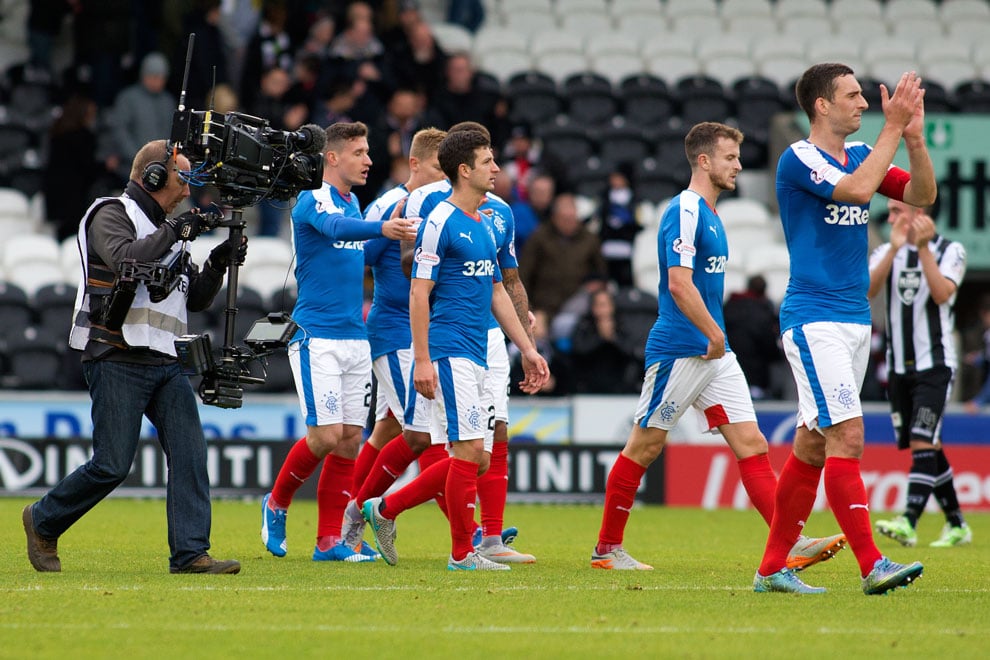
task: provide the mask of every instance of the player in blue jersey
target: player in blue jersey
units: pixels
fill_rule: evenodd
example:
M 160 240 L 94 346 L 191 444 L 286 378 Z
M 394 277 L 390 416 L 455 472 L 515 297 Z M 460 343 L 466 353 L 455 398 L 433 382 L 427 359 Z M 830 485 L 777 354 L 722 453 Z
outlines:
M 807 586 L 785 565 L 785 554 L 811 513 L 822 473 L 828 502 L 858 561 L 865 594 L 881 594 L 899 586 L 906 586 L 923 573 L 921 563 L 898 564 L 881 555 L 873 539 L 866 491 L 859 468 L 864 446 L 864 430 L 859 393 L 867 367 L 871 333 L 871 318 L 867 295 L 869 287 L 867 226 L 870 200 L 876 192 L 921 207 L 935 201 L 937 187 L 924 136 L 924 90 L 915 72 L 904 73 L 891 96 L 886 86 L 880 88 L 885 123 L 873 147 L 846 139 L 860 128 L 862 113 L 869 107 L 851 68 L 838 62 L 810 66 L 796 84 L 796 97 L 811 123 L 809 138 L 792 144 L 780 157 L 776 178 L 777 197 L 790 259 L 790 278 L 779 315 L 783 346 L 798 388 L 797 428 L 792 452 L 780 474 L 775 513 L 763 559 L 754 579 L 754 590 L 817 594 L 826 590 Z M 907 151 L 910 172 L 891 165 L 902 139 Z
M 491 312 L 522 352 L 525 372 L 524 391 L 536 391 L 550 375 L 544 359 L 539 355 L 501 282 L 493 224 L 485 220 L 478 208 L 486 193 L 492 189 L 497 168 L 486 132 L 462 130 L 448 133 L 438 152 L 441 165 L 454 186 L 448 199 L 440 203 L 421 224 L 416 244 L 410 293 L 410 315 L 414 353 L 413 384 L 418 394 L 433 401 L 433 436 L 449 443 L 451 458 L 428 467 L 412 483 L 385 500 L 376 497 L 365 502 L 364 513 L 375 534 L 376 542 L 386 561 L 395 564 L 394 517 L 410 505 L 408 494 L 422 495 L 415 506 L 442 488 L 451 529 L 452 548 L 448 566 L 450 570 L 505 570 L 509 566 L 490 561 L 475 551 L 472 541 L 478 474 L 491 447 L 490 429 L 494 422 L 494 405 L 485 387 L 489 321 Z
M 340 541 L 343 513 L 352 489 L 354 463 L 368 411 L 371 389 L 371 358 L 363 317 L 364 240 L 374 238 L 408 239 L 414 232 L 412 222 L 399 216 L 376 222 L 364 221 L 351 187 L 365 184 L 371 161 L 368 153 L 367 126 L 359 123 L 336 123 L 328 128 L 324 180 L 321 189 L 300 192 L 292 214 L 298 296 L 292 316 L 300 327 L 290 345 L 289 358 L 308 433 L 292 447 L 269 494 L 263 499 L 262 539 L 267 549 L 278 558 L 286 554 L 285 518 L 294 493 L 326 457 L 317 489 L 319 509 L 317 544 L 312 557 L 317 561 L 365 561 L 374 557 L 358 553 Z
M 651 566 L 634 559 L 622 546 L 624 531 L 644 473 L 661 453 L 671 429 L 691 406 L 704 414 L 710 429 L 718 429 L 736 456 L 744 487 L 768 526 L 772 518 L 776 479 L 769 462 L 767 441 L 759 429 L 745 376 L 726 342 L 722 308 L 725 266 L 730 256 L 724 228 L 714 206 L 721 192 L 734 190 L 741 167 L 740 148 L 744 134 L 722 123 L 705 122 L 694 125 L 685 138 L 685 150 L 692 172 L 689 187 L 671 200 L 662 217 L 658 234 L 658 260 L 660 273 L 658 318 L 647 339 L 644 383 L 634 419 L 635 423 L 626 444 L 609 473 L 601 529 L 591 560 L 592 568 L 612 570 L 652 570 Z M 844 538 L 839 535 L 820 539 L 802 539 L 792 548 L 788 561 L 801 569 L 833 556 L 844 544 Z
M 409 322 L 409 278 L 403 273 L 400 261 L 400 242 L 383 237 L 367 241 L 364 247 L 365 263 L 371 267 L 374 279 L 374 297 L 366 321 L 374 373 L 378 382 L 375 427 L 360 452 L 355 466 L 353 496 L 345 508 L 342 535 L 348 546 L 359 549 L 365 524 L 359 508 L 367 498 L 382 495 L 417 456 L 430 447 L 428 409 L 419 420 L 402 423 L 412 356 Z M 429 128 L 418 131 L 413 137 L 409 158 L 410 176 L 407 182 L 384 193 L 365 210 L 365 220 L 375 222 L 388 218 L 401 209 L 410 192 L 444 177 L 437 158 L 437 150 L 446 133 L 440 129 Z

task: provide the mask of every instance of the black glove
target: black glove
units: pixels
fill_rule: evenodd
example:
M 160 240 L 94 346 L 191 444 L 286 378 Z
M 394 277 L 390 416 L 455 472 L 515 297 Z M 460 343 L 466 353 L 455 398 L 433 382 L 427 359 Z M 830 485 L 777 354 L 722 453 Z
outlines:
M 247 236 L 242 236 L 240 245 L 235 248 L 231 243 L 229 238 L 215 247 L 211 252 L 207 260 L 207 266 L 216 271 L 221 272 L 225 271 L 232 261 L 239 265 L 243 264 L 247 250 Z
M 175 231 L 176 240 L 185 240 L 190 241 L 195 239 L 204 230 L 204 221 L 200 214 L 196 211 L 190 210 L 174 218 L 168 219 L 165 222 Z

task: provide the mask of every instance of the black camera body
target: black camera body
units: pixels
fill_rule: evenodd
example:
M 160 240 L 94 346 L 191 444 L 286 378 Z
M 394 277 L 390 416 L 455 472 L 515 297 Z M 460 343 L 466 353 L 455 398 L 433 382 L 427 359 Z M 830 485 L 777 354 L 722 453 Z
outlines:
M 103 308 L 103 325 L 110 330 L 119 331 L 132 304 L 139 283 L 145 283 L 152 303 L 158 303 L 165 299 L 177 286 L 183 273 L 187 270 L 190 258 L 188 252 L 182 249 L 163 261 L 139 262 L 130 258 L 122 260 L 118 267 L 117 278 Z
M 255 321 L 244 340 L 248 348 L 236 348 L 226 347 L 219 355 L 213 350 L 211 337 L 207 334 L 184 335 L 173 342 L 184 375 L 203 376 L 199 386 L 200 399 L 206 404 L 224 408 L 241 408 L 243 397 L 243 384 L 264 384 L 266 378 L 250 375 L 249 363 L 263 359 L 277 350 L 286 348 L 298 326 L 286 313 L 272 313 Z
M 323 148 L 326 142 L 325 131 L 316 125 L 306 125 L 294 132 L 273 130 L 266 119 L 237 112 L 222 113 L 181 109 L 174 112 L 170 140 L 193 164 L 189 176 L 196 185 L 214 185 L 218 190 L 222 202 L 233 207 L 251 206 L 265 199 L 288 200 L 302 190 L 321 188 L 323 178 Z

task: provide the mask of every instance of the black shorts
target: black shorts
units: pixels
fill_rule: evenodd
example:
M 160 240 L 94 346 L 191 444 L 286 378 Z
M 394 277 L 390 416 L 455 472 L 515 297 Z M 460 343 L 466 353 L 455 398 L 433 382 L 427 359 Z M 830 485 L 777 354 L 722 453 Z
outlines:
M 939 444 L 941 423 L 953 379 L 953 370 L 947 367 L 937 367 L 928 370 L 907 374 L 890 373 L 888 389 L 893 424 L 899 449 L 907 449 L 912 438 Z

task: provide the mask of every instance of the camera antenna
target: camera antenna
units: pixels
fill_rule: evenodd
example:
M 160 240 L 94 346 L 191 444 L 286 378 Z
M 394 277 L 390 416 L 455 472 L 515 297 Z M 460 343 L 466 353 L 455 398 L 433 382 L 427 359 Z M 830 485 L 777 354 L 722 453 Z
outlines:
M 177 108 L 180 112 L 185 110 L 186 89 L 187 87 L 195 36 L 195 33 L 190 33 L 187 47 L 187 51 L 180 95 Z

